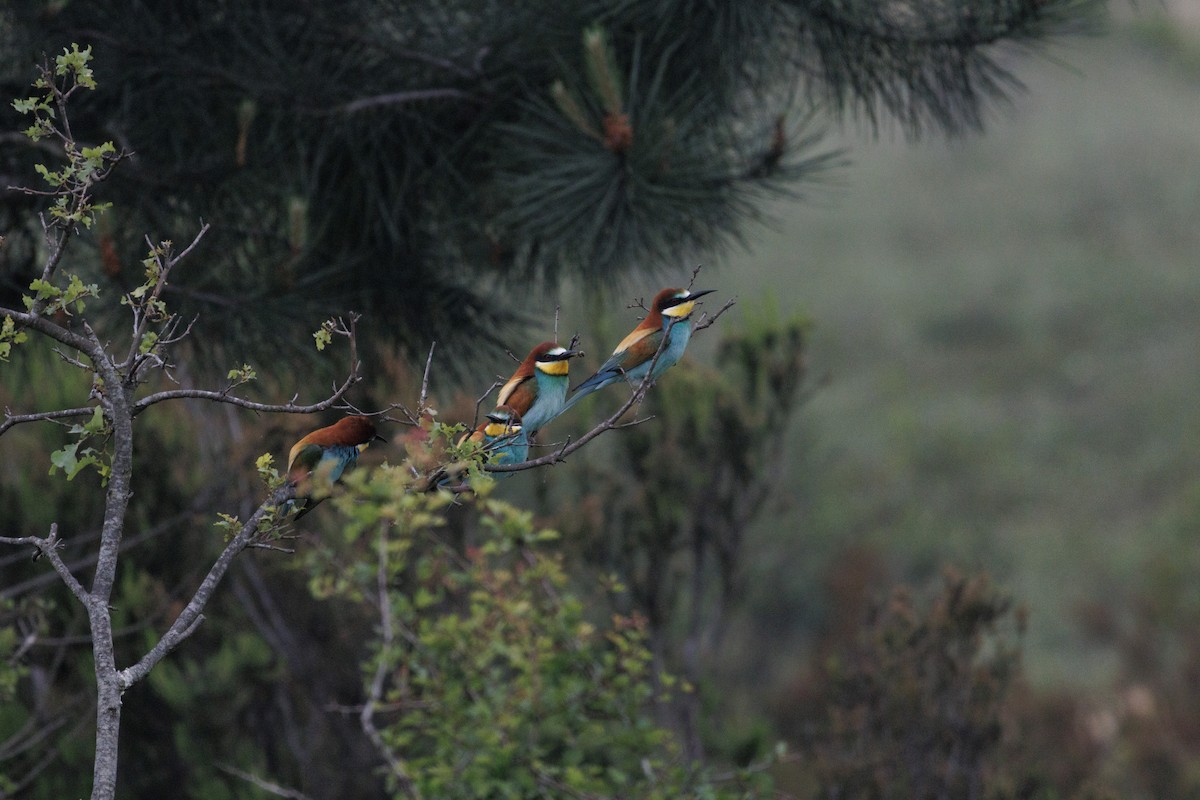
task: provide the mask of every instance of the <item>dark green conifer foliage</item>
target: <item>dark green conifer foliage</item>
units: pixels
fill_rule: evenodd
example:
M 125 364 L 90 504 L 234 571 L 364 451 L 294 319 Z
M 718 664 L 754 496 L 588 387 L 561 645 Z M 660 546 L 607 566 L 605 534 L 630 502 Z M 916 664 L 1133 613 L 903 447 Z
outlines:
M 894 119 L 911 134 L 978 128 L 989 104 L 1017 87 L 997 48 L 1008 43 L 1036 43 L 1088 21 L 1095 0 L 948 0 L 901 5 L 862 0 L 701 0 L 524 2 L 358 0 L 354 2 L 92 0 L 74 3 L 14 0 L 0 14 L 0 89 L 17 97 L 32 63 L 74 41 L 95 47 L 97 70 L 110 78 L 77 114 L 81 139 L 112 139 L 137 155 L 104 190 L 119 210 L 95 232 L 95 270 L 126 286 L 144 235 L 183 238 L 202 218 L 214 224 L 198 267 L 175 290 L 180 311 L 200 314 L 200 332 L 219 325 L 222 341 L 278 347 L 328 313 L 356 309 L 388 340 L 423 352 L 429 340 L 490 338 L 536 298 L 528 279 L 580 275 L 593 284 L 640 270 L 674 267 L 735 241 L 767 192 L 798 191 L 834 163 L 815 133 L 824 121 L 847 114 L 877 124 Z M 0 289 L 8 299 L 27 286 L 38 230 L 29 198 L 9 191 L 0 199 L 0 216 L 10 240 L 0 256 Z M 34 184 L 23 172 L 29 143 L 13 136 L 0 142 L 3 184 Z

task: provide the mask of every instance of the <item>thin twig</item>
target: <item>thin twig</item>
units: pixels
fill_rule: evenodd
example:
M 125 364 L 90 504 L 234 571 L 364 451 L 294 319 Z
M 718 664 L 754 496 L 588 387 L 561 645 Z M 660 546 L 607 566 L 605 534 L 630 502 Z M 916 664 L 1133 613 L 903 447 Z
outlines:
M 336 405 L 351 387 L 362 380 L 361 363 L 357 358 L 356 325 L 359 315 L 352 312 L 349 316 L 349 325 L 339 317 L 339 326 L 332 331 L 348 338 L 350 349 L 350 367 L 348 377 L 340 386 L 335 387 L 331 395 L 322 401 L 307 405 L 295 405 L 296 394 L 287 404 L 271 404 L 255 402 L 229 394 L 230 387 L 222 391 L 194 389 L 180 389 L 166 390 L 152 394 L 138 401 L 133 405 L 132 412 L 135 416 L 154 404 L 179 398 L 204 399 L 236 406 L 263 413 L 282 413 L 309 414 L 325 410 Z
M 38 421 L 44 421 L 64 418 L 89 416 L 94 413 L 95 406 L 84 407 L 18 415 L 11 414 L 9 410 L 5 409 L 5 418 L 0 424 L 0 436 L 11 427 L 19 424 Z
M 154 287 L 149 297 L 136 301 L 130 295 L 130 304 L 134 310 L 135 324 L 130 344 L 130 349 L 125 359 L 118 367 L 122 370 L 130 370 L 131 377 L 136 374 L 136 370 L 131 368 L 140 352 L 151 318 L 144 310 L 158 300 L 167 285 L 169 276 L 173 268 L 193 251 L 210 228 L 210 224 L 202 223 L 201 227 L 191 242 L 176 256 L 167 258 L 165 262 L 147 235 L 147 242 L 158 266 L 158 272 Z
M 387 762 L 395 779 L 403 792 L 411 797 L 420 797 L 404 764 L 383 739 L 374 721 L 374 713 L 383 696 L 383 691 L 389 665 L 389 652 L 395 639 L 388 586 L 387 564 L 388 560 L 386 525 L 380 525 L 378 538 L 377 599 L 379 608 L 381 632 L 380 653 L 367 698 L 359 718 L 364 732 Z
M 289 483 L 285 483 L 265 500 L 242 526 L 214 563 L 188 603 L 172 625 L 151 650 L 132 666 L 118 672 L 117 678 L 122 691 L 146 676 L 154 666 L 192 634 L 203 620 L 202 611 L 234 559 L 241 551 L 258 540 L 260 522 L 269 513 L 280 507 L 295 495 L 295 487 Z
M 269 781 L 230 765 L 217 762 L 215 766 L 222 771 L 248 782 L 270 794 L 290 800 L 311 800 L 309 796 L 297 790 L 291 789 Z
M 75 367 L 89 372 L 91 368 L 86 364 L 79 360 L 70 356 L 55 346 L 54 352 L 59 356 L 61 360 Z
M 331 408 L 355 384 L 362 379 L 357 376 L 351 376 L 326 399 L 316 403 L 307 405 L 297 405 L 293 402 L 282 404 L 270 404 L 251 401 L 219 391 L 192 389 L 165 390 L 148 396 L 136 402 L 132 408 L 135 416 L 151 406 L 164 401 L 183 398 L 212 400 L 263 413 L 281 413 L 310 414 Z
M 710 316 L 705 312 L 697 322 L 693 328 L 694 333 L 709 327 L 716 322 L 719 317 L 736 304 L 736 299 L 732 298 L 725 302 L 717 312 Z
M 424 371 L 418 405 L 418 414 L 423 415 L 427 407 L 426 405 L 431 368 L 433 356 L 436 345 L 436 340 L 431 343 Z
M 58 538 L 58 522 L 51 524 L 49 534 L 44 538 L 32 536 L 22 537 L 0 537 L 0 544 L 19 546 L 26 545 L 31 545 L 36 548 L 37 557 L 45 557 L 62 580 L 85 608 L 91 608 L 91 597 L 81 584 L 74 576 L 63 561 L 58 551 L 62 543 Z
M 494 389 L 505 384 L 502 378 L 497 378 L 479 398 L 475 401 L 475 407 L 474 416 L 470 427 L 472 431 L 477 427 L 478 423 L 480 409 L 483 402 L 491 393 Z
M 448 88 L 444 89 L 430 89 L 403 91 L 363 98 L 341 105 L 340 110 L 345 113 L 354 113 L 375 107 L 390 105 L 400 105 L 414 101 L 453 98 L 469 100 L 478 103 L 482 103 L 483 99 L 458 89 Z

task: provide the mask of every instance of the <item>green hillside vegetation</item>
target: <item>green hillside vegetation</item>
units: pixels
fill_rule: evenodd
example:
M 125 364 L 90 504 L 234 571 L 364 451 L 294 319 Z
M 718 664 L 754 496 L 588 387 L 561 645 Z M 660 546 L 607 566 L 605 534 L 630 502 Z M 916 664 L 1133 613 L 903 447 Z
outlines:
M 839 553 L 860 545 L 879 547 L 893 576 L 927 579 L 946 561 L 988 569 L 1031 608 L 1025 665 L 1036 682 L 1102 685 L 1113 674 L 1112 650 L 1087 638 L 1079 613 L 1092 604 L 1109 604 L 1146 581 L 1148 563 L 1164 555 L 1190 564 L 1200 506 L 1200 225 L 1200 71 L 1135 28 L 1075 44 L 1021 72 L 1029 91 L 998 114 L 987 136 L 948 143 L 847 136 L 854 164 L 843 186 L 811 203 L 776 207 L 778 224 L 726 267 L 714 284 L 752 308 L 767 293 L 782 309 L 801 309 L 813 317 L 812 372 L 826 378 L 787 434 L 789 458 L 775 508 L 759 523 L 761 608 L 772 606 L 808 620 L 821 617 L 815 582 Z

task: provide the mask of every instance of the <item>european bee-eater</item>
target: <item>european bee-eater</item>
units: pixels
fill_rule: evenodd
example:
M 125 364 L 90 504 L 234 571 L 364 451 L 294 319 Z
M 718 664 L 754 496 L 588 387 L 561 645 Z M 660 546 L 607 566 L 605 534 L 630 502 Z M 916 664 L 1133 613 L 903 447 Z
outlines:
M 508 405 L 499 405 L 486 416 L 486 421 L 481 423 L 466 439 L 482 444 L 489 463 L 496 464 L 509 464 L 518 463 L 526 460 L 528 449 L 528 433 L 518 412 Z M 509 473 L 496 473 L 493 477 L 499 478 Z
M 562 411 L 569 386 L 569 359 L 583 354 L 578 351 L 565 348 L 553 342 L 543 342 L 532 349 L 508 381 L 500 390 L 497 402 L 498 406 L 508 406 L 519 415 L 526 436 L 533 434 Z
M 286 478 L 296 486 L 296 496 L 291 506 L 299 509 L 295 519 L 300 518 L 318 504 L 340 478 L 346 469 L 355 465 L 359 454 L 374 440 L 382 440 L 372 420 L 364 416 L 347 416 L 334 424 L 309 433 L 290 449 Z M 314 499 L 313 494 L 323 495 Z
M 654 363 L 653 380 L 678 361 L 686 349 L 692 330 L 691 316 L 698 298 L 715 290 L 692 291 L 687 289 L 665 288 L 657 294 L 647 315 L 617 346 L 610 357 L 597 372 L 576 387 L 564 410 L 596 390 L 622 379 L 637 387 Z M 664 334 L 669 338 L 655 362 Z
M 480 445 L 487 463 L 498 464 L 511 464 L 526 461 L 528 449 L 528 437 L 519 414 L 508 405 L 499 405 L 471 432 L 462 436 L 458 443 L 460 447 L 469 440 Z M 431 480 L 430 487 L 446 488 L 462 483 L 465 463 L 457 462 L 442 468 Z M 495 479 L 507 477 L 509 472 L 493 473 Z

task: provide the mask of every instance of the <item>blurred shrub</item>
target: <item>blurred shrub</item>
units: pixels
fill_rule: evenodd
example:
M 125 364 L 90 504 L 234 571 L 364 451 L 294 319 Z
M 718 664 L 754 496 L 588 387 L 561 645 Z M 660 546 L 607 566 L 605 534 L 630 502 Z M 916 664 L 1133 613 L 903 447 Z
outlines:
M 1044 761 L 1080 755 L 1079 747 L 1060 748 L 1073 735 L 1071 726 L 1044 713 L 1050 706 L 1027 705 L 1029 694 L 1017 702 L 1015 691 L 1020 686 L 1020 642 L 1024 613 L 983 574 L 965 575 L 947 568 L 938 591 L 926 605 L 918 603 L 909 587 L 896 588 L 884 602 L 873 604 L 860 625 L 839 625 L 812 667 L 796 681 L 779 718 L 789 734 L 801 743 L 800 781 L 820 797 L 922 800 L 926 798 L 1047 798 L 1104 796 L 1088 788 L 1089 775 L 1050 775 Z M 1031 741 L 1049 749 L 1032 753 Z
M 1158 527 L 1154 540 L 1155 552 L 1139 567 L 1137 580 L 1083 608 L 1083 621 L 1092 635 L 1114 647 L 1120 658 L 1115 689 L 1092 709 L 1090 717 L 1097 738 L 1104 747 L 1110 781 L 1121 790 L 1123 797 L 1168 798 L 1200 798 L 1200 589 L 1195 578 L 1200 571 L 1200 558 L 1195 547 L 1200 526 L 1200 484 L 1196 485 Z
M 722 786 L 712 782 L 702 766 L 685 761 L 670 733 L 653 720 L 651 696 L 673 685 L 669 676 L 655 675 L 646 641 L 646 619 L 639 614 L 615 615 L 601 625 L 589 621 L 583 602 L 570 591 L 561 555 L 547 550 L 558 534 L 534 527 L 532 514 L 486 496 L 492 481 L 484 479 L 480 496 L 461 497 L 467 518 L 461 543 L 445 531 L 449 494 L 413 492 L 409 469 L 384 467 L 374 472 L 358 471 L 349 480 L 351 492 L 335 501 L 348 517 L 340 539 L 304 553 L 316 595 L 356 603 L 379 617 L 365 674 L 364 727 L 388 766 L 387 776 L 393 795 L 446 798 L 538 797 L 721 798 L 767 796 L 770 781 L 765 774 L 732 775 Z
M 721 751 L 742 767 L 769 751 L 769 739 L 752 731 L 747 737 L 731 736 L 730 727 L 704 718 L 723 714 L 720 690 L 706 691 L 730 611 L 745 598 L 746 532 L 775 488 L 788 426 L 803 397 L 807 375 L 806 322 L 800 319 L 778 320 L 768 313 L 735 329 L 723 321 L 714 369 L 683 361 L 662 376 L 636 412 L 645 422 L 624 428 L 608 439 L 607 459 L 597 447 L 574 466 L 574 490 L 564 494 L 555 522 L 564 529 L 567 546 L 577 546 L 593 572 L 617 576 L 628 592 L 615 599 L 617 609 L 634 610 L 647 616 L 649 643 L 657 668 L 679 674 L 695 691 L 675 693 L 659 712 L 681 734 L 688 757 L 701 760 L 707 752 Z M 604 403 L 625 399 L 624 383 L 605 392 Z M 593 404 L 585 401 L 581 418 L 594 420 Z M 710 709 L 700 708 L 705 695 L 715 698 Z

